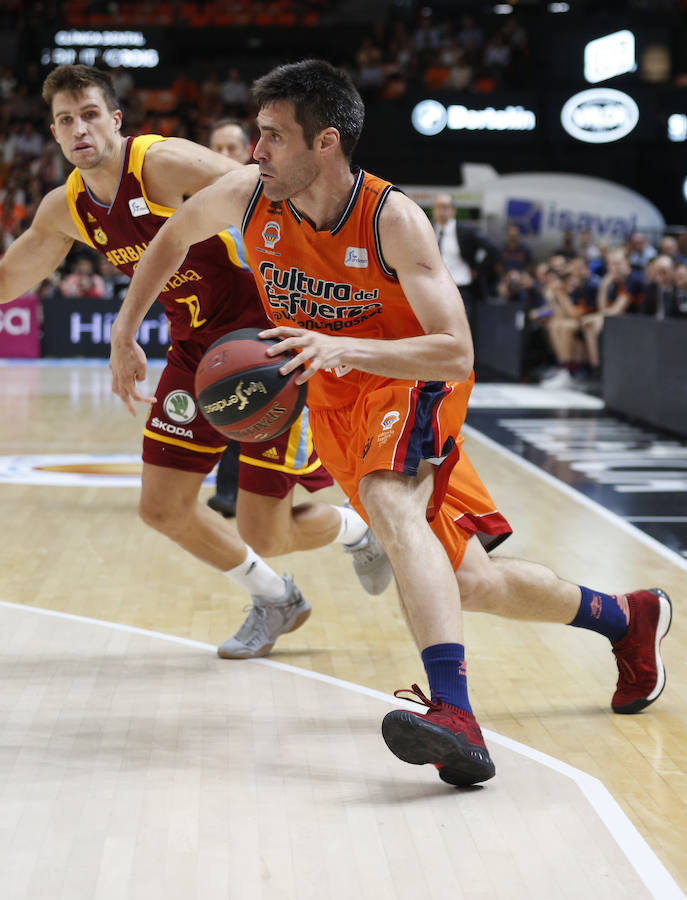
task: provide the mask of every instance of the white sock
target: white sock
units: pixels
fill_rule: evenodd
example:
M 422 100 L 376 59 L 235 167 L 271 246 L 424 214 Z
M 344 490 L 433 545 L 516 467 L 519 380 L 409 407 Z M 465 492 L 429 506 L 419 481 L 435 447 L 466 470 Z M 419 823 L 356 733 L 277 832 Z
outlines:
M 362 518 L 352 507 L 344 506 L 331 507 L 338 511 L 342 520 L 340 529 L 334 540 L 347 545 L 352 545 L 358 543 L 364 536 L 368 528 L 367 524 Z
M 273 571 L 270 566 L 255 553 L 252 548 L 247 547 L 247 555 L 245 560 L 234 568 L 224 572 L 226 576 L 244 588 L 252 595 L 257 595 L 269 601 L 277 601 L 283 598 L 285 590 L 284 579 Z

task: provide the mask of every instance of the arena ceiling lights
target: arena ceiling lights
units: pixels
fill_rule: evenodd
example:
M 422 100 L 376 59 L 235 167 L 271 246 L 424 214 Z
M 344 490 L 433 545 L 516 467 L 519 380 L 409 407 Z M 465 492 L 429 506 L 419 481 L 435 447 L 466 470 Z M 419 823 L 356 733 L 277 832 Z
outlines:
M 591 41 L 585 46 L 584 55 L 584 76 L 587 82 L 595 84 L 636 70 L 635 45 L 635 35 L 629 30 L 623 29 Z

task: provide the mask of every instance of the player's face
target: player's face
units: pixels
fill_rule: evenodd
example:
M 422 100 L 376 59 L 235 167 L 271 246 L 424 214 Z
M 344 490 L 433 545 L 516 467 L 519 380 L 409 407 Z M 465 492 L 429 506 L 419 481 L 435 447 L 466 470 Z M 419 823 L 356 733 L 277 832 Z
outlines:
M 113 112 L 108 109 L 101 90 L 97 87 L 90 87 L 78 92 L 59 92 L 54 96 L 52 105 L 53 117 L 51 131 L 68 161 L 82 170 L 95 168 L 111 157 L 117 146 L 117 139 L 121 124 L 121 112 L 117 110 Z
M 244 164 L 248 162 L 250 158 L 249 145 L 247 145 L 242 131 L 240 127 L 232 124 L 228 124 L 216 129 L 212 134 L 210 140 L 210 147 L 211 149 L 236 161 Z
M 309 187 L 317 177 L 319 171 L 316 139 L 312 148 L 307 147 L 301 126 L 295 120 L 293 105 L 290 101 L 277 101 L 262 108 L 256 120 L 260 131 L 260 138 L 254 150 L 253 157 L 258 163 L 265 196 L 270 200 L 276 201 L 294 197 Z

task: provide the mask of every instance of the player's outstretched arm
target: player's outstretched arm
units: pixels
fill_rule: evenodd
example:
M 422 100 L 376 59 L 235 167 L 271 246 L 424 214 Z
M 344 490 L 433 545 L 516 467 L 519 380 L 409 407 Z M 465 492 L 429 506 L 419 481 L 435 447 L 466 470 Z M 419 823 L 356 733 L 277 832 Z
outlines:
M 39 205 L 31 225 L 17 240 L 12 243 L 0 261 L 0 303 L 10 302 L 53 273 L 65 257 L 78 235 L 69 214 L 64 187 L 59 187 L 50 192 Z
M 240 227 L 244 211 L 257 180 L 257 167 L 249 166 L 233 171 L 193 195 L 170 217 L 149 245 L 137 265 L 124 301 L 112 328 L 110 366 L 112 373 L 112 391 L 124 401 L 130 411 L 135 414 L 134 401 L 153 402 L 154 398 L 140 394 L 137 384 L 146 377 L 146 356 L 134 338 L 145 315 L 169 279 L 181 265 L 191 246 L 216 234 L 231 225 Z

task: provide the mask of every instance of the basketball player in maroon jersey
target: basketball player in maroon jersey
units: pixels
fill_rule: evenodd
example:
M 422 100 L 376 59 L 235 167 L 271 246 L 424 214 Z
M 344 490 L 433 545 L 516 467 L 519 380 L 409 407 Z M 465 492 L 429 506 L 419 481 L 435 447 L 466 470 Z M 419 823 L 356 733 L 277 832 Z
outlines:
M 142 484 L 139 512 L 144 521 L 198 558 L 220 570 L 251 594 L 252 608 L 238 632 L 219 647 L 219 655 L 234 659 L 267 654 L 279 635 L 294 630 L 307 619 L 311 608 L 291 578 L 280 576 L 260 557 L 316 548 L 337 540 L 352 554 L 356 573 L 367 591 L 378 594 L 392 579 L 389 564 L 365 522 L 353 509 L 314 501 L 292 506 L 292 488 L 299 483 L 312 492 L 333 483 L 313 449 L 305 413 L 287 433 L 266 444 L 243 444 L 236 522 L 242 537 L 221 517 L 198 501 L 202 481 L 217 463 L 228 442 L 200 416 L 194 396 L 194 370 L 207 347 L 229 331 L 245 327 L 265 327 L 266 321 L 237 230 L 223 230 L 192 249 L 159 294 L 170 324 L 171 344 L 155 396 L 135 396 L 152 404 L 144 430 Z M 57 67 L 46 78 L 42 93 L 53 114 L 52 134 L 74 169 L 65 184 L 49 192 L 40 204 L 30 228 L 13 243 L 0 263 L 0 298 L 7 303 L 52 272 L 77 240 L 95 249 L 130 277 L 147 244 L 184 200 L 240 164 L 186 140 L 148 135 L 127 139 L 120 133 L 122 117 L 109 75 L 97 69 L 78 65 Z M 127 358 L 135 366 L 139 382 L 146 378 L 146 358 L 137 343 L 118 338 L 124 330 L 115 325 L 112 332 L 112 359 Z M 113 365 L 113 388 L 135 415 L 131 396 L 122 392 Z

